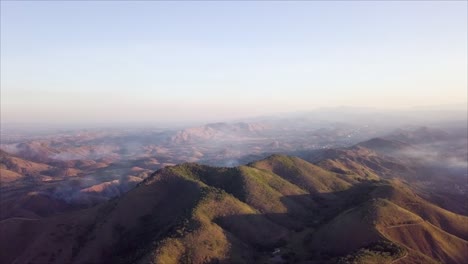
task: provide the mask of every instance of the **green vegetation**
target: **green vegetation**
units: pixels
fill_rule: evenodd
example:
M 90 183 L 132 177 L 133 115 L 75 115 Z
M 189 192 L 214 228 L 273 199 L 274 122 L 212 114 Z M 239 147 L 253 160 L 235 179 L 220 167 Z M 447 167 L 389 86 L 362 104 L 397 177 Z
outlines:
M 75 232 L 71 244 L 59 246 L 71 248 L 70 259 L 63 259 L 55 252 L 43 254 L 43 258 L 65 262 L 102 263 L 246 263 L 389 263 L 400 258 L 415 263 L 429 263 L 438 258 L 447 262 L 458 263 L 465 259 L 467 242 L 459 237 L 466 233 L 466 217 L 450 213 L 420 198 L 401 182 L 360 175 L 371 170 L 365 165 L 358 166 L 354 163 L 335 163 L 350 173 L 343 174 L 331 171 L 298 158 L 274 155 L 266 159 L 244 166 L 233 168 L 218 168 L 190 163 L 169 167 L 159 170 L 124 196 L 111 200 L 101 206 L 81 212 L 88 217 L 80 225 L 72 229 L 73 224 L 48 228 L 48 233 L 58 237 L 65 232 Z M 90 252 L 100 252 L 93 256 Z
M 212 167 L 190 163 L 186 163 L 180 165 L 168 168 L 170 172 L 180 175 L 187 178 L 187 179 L 199 181 L 207 185 L 215 187 L 222 189 L 238 198 L 239 199 L 245 201 L 245 183 L 243 178 L 240 172 L 239 168 Z
M 388 263 L 392 263 L 392 261 L 401 258 L 407 254 L 407 250 L 395 244 L 388 241 L 378 241 L 366 247 L 362 248 L 355 252 L 339 259 L 338 263 L 342 264 L 346 264 L 350 263 L 355 264 Z
M 281 155 L 274 155 L 264 160 L 253 163 L 248 166 L 250 166 L 263 170 L 271 172 L 290 182 L 311 193 L 325 193 L 347 190 L 351 185 L 350 183 L 340 178 L 333 172 L 325 170 L 317 166 L 298 158 Z

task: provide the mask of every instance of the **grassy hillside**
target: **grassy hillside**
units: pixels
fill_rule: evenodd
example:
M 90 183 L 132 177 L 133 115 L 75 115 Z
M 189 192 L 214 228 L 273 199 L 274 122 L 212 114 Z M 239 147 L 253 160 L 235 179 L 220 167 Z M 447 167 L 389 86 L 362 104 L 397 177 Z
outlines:
M 282 155 L 274 155 L 264 160 L 253 163 L 249 166 L 262 170 L 274 173 L 284 179 L 294 184 L 311 193 L 329 193 L 348 189 L 351 185 L 349 178 L 343 178 L 339 175 L 330 171 L 322 169 L 322 168 L 295 157 L 291 157 Z
M 31 161 L 19 158 L 0 150 L 0 183 L 4 184 L 10 182 L 12 182 L 23 177 L 28 176 L 45 176 L 50 175 L 50 171 L 54 168 L 46 164 Z
M 462 263 L 467 257 L 467 218 L 436 206 L 421 198 L 405 182 L 382 179 L 369 164 L 359 163 L 359 159 L 381 160 L 377 154 L 359 149 L 361 157 L 353 156 L 353 166 L 342 161 L 349 156 L 336 158 L 334 166 L 343 165 L 343 172 L 332 171 L 321 163 L 315 165 L 295 157 L 277 155 L 243 166 L 232 168 L 219 168 L 187 163 L 159 170 L 123 196 L 89 209 L 36 220 L 11 218 L 0 222 L 0 246 L 10 249 L 0 254 L 1 263 L 255 263 L 437 263 Z M 14 237 L 29 238 L 19 240 Z

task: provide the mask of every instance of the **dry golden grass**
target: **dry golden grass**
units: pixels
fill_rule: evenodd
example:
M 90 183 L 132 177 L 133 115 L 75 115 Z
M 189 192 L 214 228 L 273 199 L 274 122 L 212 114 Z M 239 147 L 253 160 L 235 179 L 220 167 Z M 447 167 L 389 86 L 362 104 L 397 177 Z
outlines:
M 280 155 L 274 155 L 264 160 L 253 163 L 251 166 L 263 170 L 273 173 L 290 182 L 311 193 L 327 193 L 341 191 L 348 189 L 351 185 L 350 183 L 337 176 L 337 174 L 323 169 L 317 166 L 307 162 L 299 158 Z
M 23 177 L 24 176 L 16 172 L 9 170 L 0 168 L 0 183 L 5 183 L 14 181 Z
M 89 263 L 189 263 L 224 262 L 254 263 L 261 260 L 267 262 L 272 261 L 271 252 L 279 247 L 292 262 L 313 260 L 334 263 L 340 256 L 356 253 L 360 263 L 391 263 L 398 258 L 398 263 L 429 263 L 439 260 L 446 263 L 463 263 L 467 258 L 466 225 L 468 218 L 442 209 L 421 198 L 402 182 L 381 180 L 359 182 L 359 173 L 339 174 L 309 163 L 298 158 L 276 155 L 264 160 L 236 168 L 215 168 L 194 164 L 184 164 L 160 170 L 123 196 L 92 208 L 37 221 L 16 219 L 0 222 L 0 245 L 10 251 L 1 251 L 0 262 Z M 389 242 L 396 253 L 380 252 L 371 246 L 381 242 Z

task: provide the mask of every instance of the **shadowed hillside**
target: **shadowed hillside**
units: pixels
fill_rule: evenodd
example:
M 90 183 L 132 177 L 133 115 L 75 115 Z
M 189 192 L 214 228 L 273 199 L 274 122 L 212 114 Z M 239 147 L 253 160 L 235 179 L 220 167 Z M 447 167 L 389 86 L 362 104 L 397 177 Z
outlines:
M 233 168 L 220 168 L 188 163 L 159 170 L 126 194 L 92 208 L 46 218 L 9 218 L 0 222 L 1 233 L 0 246 L 9 250 L 1 251 L 0 260 L 4 263 L 231 263 L 394 263 L 441 262 L 448 263 L 461 263 L 468 257 L 466 217 L 445 210 L 421 198 L 402 181 L 381 179 L 374 169 L 371 176 L 364 174 L 361 167 L 348 166 L 345 173 L 329 170 L 323 161 L 315 165 L 296 157 L 273 155 L 263 160 Z M 358 148 L 361 158 L 378 155 Z

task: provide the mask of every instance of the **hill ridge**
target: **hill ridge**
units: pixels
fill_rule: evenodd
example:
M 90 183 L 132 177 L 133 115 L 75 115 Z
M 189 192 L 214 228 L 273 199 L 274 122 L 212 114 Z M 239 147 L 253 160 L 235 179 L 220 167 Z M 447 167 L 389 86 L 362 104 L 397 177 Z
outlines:
M 292 262 L 305 262 L 315 260 L 325 263 L 335 263 L 341 261 L 367 260 L 390 263 L 403 257 L 406 262 L 425 260 L 458 263 L 467 258 L 465 249 L 468 244 L 464 238 L 468 232 L 462 227 L 468 218 L 442 209 L 421 198 L 400 181 L 387 180 L 377 174 L 373 177 L 360 175 L 356 167 L 348 174 L 329 170 L 326 165 L 310 163 L 300 158 L 283 155 L 271 155 L 265 159 L 236 167 L 215 167 L 193 163 L 185 163 L 160 169 L 122 196 L 92 208 L 33 222 L 15 220 L 0 222 L 0 230 L 12 229 L 21 234 L 21 230 L 38 230 L 30 238 L 30 242 L 20 255 L 17 251 L 0 253 L 1 262 L 34 262 L 69 263 L 97 262 L 128 263 L 140 262 L 151 263 L 220 262 L 229 263 L 274 262 L 277 250 Z M 5 232 L 6 236 L 0 239 L 0 246 L 6 246 L 12 235 L 17 233 Z M 439 243 L 434 254 L 426 249 L 435 241 Z M 408 236 L 408 230 L 415 230 L 417 236 Z M 353 238 L 353 243 L 348 243 L 346 238 Z M 451 243 L 455 243 L 454 249 L 447 247 Z M 394 228 L 383 228 L 393 223 Z

